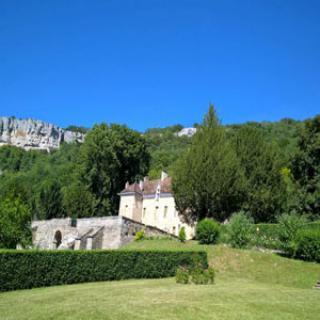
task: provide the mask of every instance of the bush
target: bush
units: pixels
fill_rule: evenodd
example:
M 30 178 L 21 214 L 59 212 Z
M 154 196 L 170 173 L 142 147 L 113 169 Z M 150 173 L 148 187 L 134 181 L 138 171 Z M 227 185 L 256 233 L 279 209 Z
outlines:
M 199 242 L 201 244 L 213 244 L 217 242 L 220 232 L 220 228 L 218 223 L 213 220 L 209 219 L 204 219 L 199 222 L 196 227 L 196 238 Z
M 176 272 L 176 283 L 183 284 L 188 284 L 189 282 L 189 270 L 184 267 L 179 267 Z
M 320 232 L 316 230 L 302 230 L 302 231 L 298 233 L 296 240 L 295 251 L 295 256 L 298 258 L 303 259 L 309 261 L 313 261 L 320 262 Z
M 215 276 L 215 271 L 213 267 L 209 267 L 206 271 L 208 279 L 210 284 L 214 284 Z
M 206 273 L 205 274 L 205 270 L 201 268 L 197 268 L 193 270 L 192 269 L 191 276 L 191 281 L 195 284 L 199 285 L 200 284 L 208 284 L 209 280 Z
M 249 244 L 251 237 L 252 220 L 243 212 L 242 211 L 238 213 L 236 213 L 232 216 L 228 225 L 227 224 L 228 234 L 228 240 L 233 247 L 240 248 L 246 247 Z
M 145 237 L 145 232 L 144 230 L 140 230 L 136 233 L 135 237 L 135 241 L 143 240 Z
M 186 236 L 185 229 L 186 228 L 182 227 L 179 232 L 178 238 L 181 242 L 185 242 L 186 240 Z
M 213 284 L 214 284 L 215 274 L 215 270 L 211 267 L 207 268 L 209 269 L 205 269 L 200 265 L 195 266 L 197 267 L 187 269 L 187 268 L 183 267 L 179 267 L 177 270 L 176 275 L 176 282 L 182 284 L 188 284 L 190 281 L 190 276 L 191 278 L 191 282 L 198 285 Z
M 280 249 L 284 251 L 287 255 L 292 256 L 294 255 L 295 247 L 295 241 L 297 237 L 299 229 L 300 231 L 306 223 L 306 219 L 304 217 L 294 214 L 282 214 L 278 220 L 279 224 L 278 229 L 279 234 L 278 235 L 280 243 Z
M 49 251 L 23 250 L 19 251 L 15 250 L 5 250 L 0 252 L 0 291 L 4 291 L 56 285 L 97 281 L 117 280 L 135 278 L 158 278 L 174 276 L 178 267 L 183 266 L 190 269 L 194 268 L 199 265 L 203 268 L 207 268 L 207 253 L 202 251 L 131 251 L 121 250 L 115 251 L 111 250 L 75 251 Z

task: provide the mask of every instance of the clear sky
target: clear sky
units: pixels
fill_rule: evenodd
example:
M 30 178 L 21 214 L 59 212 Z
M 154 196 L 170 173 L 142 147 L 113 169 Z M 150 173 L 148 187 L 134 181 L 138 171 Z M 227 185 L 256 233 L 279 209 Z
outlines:
M 88 126 L 101 121 L 123 123 L 138 130 L 181 123 L 186 126 L 201 121 L 210 101 L 215 104 L 223 123 L 236 123 L 248 121 L 277 120 L 286 117 L 303 119 L 320 113 L 320 0 L 313 0 L 240 0 L 147 0 L 143 1 L 125 0 L 19 0 L 0 0 L 0 115 L 37 118 L 63 126 L 71 124 Z

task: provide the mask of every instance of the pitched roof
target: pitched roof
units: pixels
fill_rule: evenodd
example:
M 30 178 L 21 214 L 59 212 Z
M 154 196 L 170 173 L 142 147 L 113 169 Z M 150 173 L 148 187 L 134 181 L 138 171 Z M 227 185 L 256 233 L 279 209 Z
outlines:
M 120 192 L 120 194 L 125 193 L 133 193 L 131 192 L 139 193 L 143 195 L 155 194 L 158 186 L 160 183 L 160 191 L 163 193 L 172 193 L 172 181 L 171 177 L 166 177 L 161 182 L 161 179 L 151 180 L 146 180 L 141 183 L 142 188 L 141 190 L 140 184 L 136 182 L 129 185 L 126 188 Z

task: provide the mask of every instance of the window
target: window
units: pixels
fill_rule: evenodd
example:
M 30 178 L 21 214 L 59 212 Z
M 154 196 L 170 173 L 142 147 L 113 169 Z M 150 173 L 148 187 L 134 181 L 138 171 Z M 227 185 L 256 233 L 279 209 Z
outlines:
M 164 218 L 166 218 L 167 217 L 168 207 L 169 206 L 165 206 L 164 209 Z
M 56 231 L 54 238 L 54 240 L 55 248 L 59 248 L 60 244 L 61 246 L 62 240 L 62 235 L 60 231 L 58 231 L 60 230 Z
M 157 206 L 156 205 L 154 212 L 154 217 L 155 221 L 158 215 L 158 211 L 159 207 Z

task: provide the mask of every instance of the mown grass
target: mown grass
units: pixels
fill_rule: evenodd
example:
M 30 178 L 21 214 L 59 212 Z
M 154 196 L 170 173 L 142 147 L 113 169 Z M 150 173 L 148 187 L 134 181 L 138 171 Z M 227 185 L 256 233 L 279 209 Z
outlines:
M 175 284 L 174 278 L 150 280 L 133 280 L 93 283 L 26 290 L 4 293 L 0 294 L 0 319 L 110 319 L 114 320 L 123 319 L 204 319 L 319 319 L 320 309 L 320 290 L 312 288 L 320 275 L 320 264 L 287 259 L 274 254 L 247 250 L 238 250 L 223 246 L 201 246 L 193 242 L 182 244 L 176 241 L 164 240 L 145 240 L 129 244 L 125 249 L 164 249 L 169 250 L 177 248 L 184 250 L 193 249 L 206 249 L 209 256 L 209 261 L 218 271 L 215 285 L 206 286 L 186 285 Z

